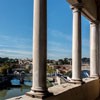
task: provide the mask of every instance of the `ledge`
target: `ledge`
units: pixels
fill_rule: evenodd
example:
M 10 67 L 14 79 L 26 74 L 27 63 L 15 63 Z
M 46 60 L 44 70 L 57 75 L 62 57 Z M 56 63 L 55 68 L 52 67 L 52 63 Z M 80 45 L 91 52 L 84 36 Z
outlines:
M 48 90 L 54 94 L 54 95 L 45 99 L 46 100 L 65 100 L 67 96 L 67 99 L 70 100 L 95 100 L 98 96 L 99 98 L 99 79 L 97 78 L 91 79 L 93 78 L 89 78 L 87 79 L 83 79 L 85 82 L 85 84 L 81 85 L 82 84 L 77 84 L 67 83 L 60 85 L 54 86 L 49 88 Z M 41 100 L 41 99 L 29 97 L 30 96 L 22 95 L 24 96 L 15 97 L 10 99 L 6 99 L 9 100 Z

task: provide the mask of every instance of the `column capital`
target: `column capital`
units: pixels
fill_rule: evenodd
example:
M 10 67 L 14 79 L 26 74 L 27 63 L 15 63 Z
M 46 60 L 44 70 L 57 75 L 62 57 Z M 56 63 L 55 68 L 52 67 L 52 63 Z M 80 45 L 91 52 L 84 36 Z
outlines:
M 99 21 L 97 20 L 93 21 L 92 22 L 91 20 L 90 25 L 94 26 L 99 25 Z
M 90 26 L 92 27 L 96 27 L 97 24 L 93 22 L 90 22 Z
M 81 3 L 77 3 L 73 5 L 71 5 L 71 10 L 72 8 L 73 12 L 81 11 L 81 10 L 83 6 L 83 4 Z

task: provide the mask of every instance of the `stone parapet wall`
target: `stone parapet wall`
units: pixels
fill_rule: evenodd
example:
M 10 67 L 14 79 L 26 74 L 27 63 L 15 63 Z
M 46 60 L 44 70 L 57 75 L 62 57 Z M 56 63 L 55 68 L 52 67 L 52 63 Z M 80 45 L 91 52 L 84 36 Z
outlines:
M 44 100 L 94 100 L 98 98 L 100 94 L 99 89 L 100 91 L 100 86 L 99 79 L 93 79 L 89 78 L 91 79 L 84 79 L 84 80 L 86 83 L 82 85 L 78 84 L 67 83 L 65 84 L 59 85 L 49 88 L 49 90 L 51 93 L 52 91 L 54 95 L 50 97 L 43 99 Z M 43 100 L 41 99 L 40 99 L 29 97 L 25 95 L 23 96 L 17 97 L 10 99 L 7 100 L 18 100 L 16 99 L 21 100 Z
M 100 88 L 99 90 L 100 86 L 99 79 L 97 79 L 89 81 L 82 85 L 74 87 L 73 88 L 63 92 L 54 96 L 50 97 L 44 100 L 94 100 L 99 97 L 100 93 L 99 92 Z

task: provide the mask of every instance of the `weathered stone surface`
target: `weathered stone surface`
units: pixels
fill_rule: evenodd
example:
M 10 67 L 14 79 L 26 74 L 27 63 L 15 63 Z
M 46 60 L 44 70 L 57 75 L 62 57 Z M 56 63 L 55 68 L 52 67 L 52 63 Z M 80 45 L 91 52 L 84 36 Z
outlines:
M 46 12 L 47 8 L 46 6 L 47 4 L 47 0 L 34 0 L 34 19 L 33 32 L 34 30 L 33 34 L 34 32 L 33 37 L 34 38 L 33 45 L 33 61 L 34 59 L 33 64 L 33 79 L 32 77 L 33 81 L 32 86 L 33 95 L 36 96 L 41 96 L 41 97 L 45 95 L 45 91 L 47 94 L 46 90 L 47 92 L 46 81 L 46 67 L 47 51 L 47 10 Z
M 94 100 L 99 97 L 99 88 L 100 86 L 99 79 L 97 78 L 92 79 L 94 78 L 87 78 L 82 81 L 85 81 L 85 84 L 81 85 L 77 84 L 66 83 L 66 84 L 59 85 L 49 88 L 49 91 L 53 93 L 54 95 L 49 97 L 45 99 L 39 99 L 30 97 L 25 95 L 9 99 L 6 100 Z
M 78 81 L 82 80 L 81 79 L 81 9 L 79 8 L 74 7 L 73 9 L 72 7 L 73 13 L 73 37 L 72 42 L 73 40 L 72 44 L 73 42 L 72 47 L 72 79 Z
M 98 25 L 95 23 L 90 23 L 90 75 L 91 77 L 95 77 L 98 76 L 99 71 L 98 70 Z
M 66 0 L 72 5 L 78 5 L 76 4 L 81 3 L 83 7 L 82 6 L 82 11 L 85 16 L 89 19 L 93 21 L 97 20 L 97 6 L 95 0 Z M 99 13 L 99 12 L 98 11 L 98 13 Z

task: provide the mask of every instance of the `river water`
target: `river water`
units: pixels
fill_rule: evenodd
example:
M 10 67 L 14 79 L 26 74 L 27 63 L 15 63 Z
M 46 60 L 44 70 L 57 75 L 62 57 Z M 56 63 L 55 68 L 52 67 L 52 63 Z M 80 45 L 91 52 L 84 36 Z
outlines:
M 25 93 L 30 91 L 32 86 L 32 81 L 31 83 L 32 77 L 33 76 L 29 75 L 24 77 L 26 78 L 24 79 L 29 80 L 25 82 L 28 84 L 24 85 L 24 84 L 20 86 L 22 87 L 7 87 L 6 89 L 0 90 L 0 100 L 4 100 L 14 97 L 24 95 Z M 47 83 L 47 87 L 49 87 L 53 86 L 48 80 Z
M 30 86 L 25 85 L 21 85 L 21 87 L 10 87 L 6 89 L 0 90 L 0 100 L 4 100 L 14 97 L 24 95 L 25 93 L 30 91 L 31 90 L 31 86 L 29 85 Z M 47 85 L 48 87 L 52 86 L 47 80 Z
M 31 87 L 23 85 L 20 87 L 16 87 L 18 88 L 12 87 L 14 88 L 9 88 L 1 90 L 0 91 L 0 100 L 6 100 L 6 99 L 18 96 L 25 94 L 26 92 L 30 91 Z
M 0 90 L 0 100 L 4 100 L 14 97 L 24 95 L 25 93 L 30 91 L 31 89 L 32 83 L 31 78 L 32 80 L 32 75 L 25 75 L 24 79 L 28 80 L 24 82 L 28 84 L 24 85 L 26 84 L 20 84 L 19 88 L 17 85 L 17 87 L 15 86 L 10 86 L 4 89 Z M 18 81 L 14 81 L 15 83 Z

